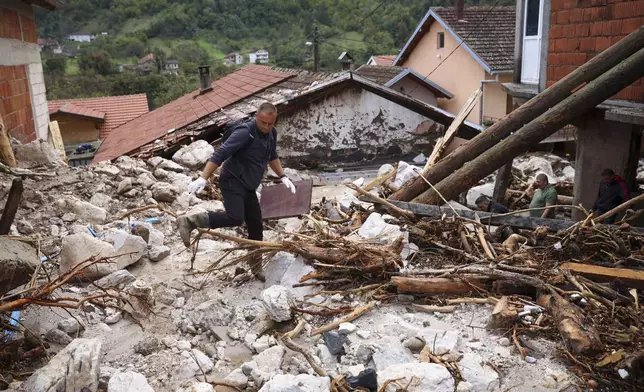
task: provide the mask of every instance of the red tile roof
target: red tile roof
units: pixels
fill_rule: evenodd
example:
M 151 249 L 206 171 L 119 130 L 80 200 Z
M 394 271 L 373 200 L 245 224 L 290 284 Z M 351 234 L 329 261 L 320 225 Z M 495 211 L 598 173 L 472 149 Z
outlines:
M 376 56 L 372 56 L 373 60 L 375 61 L 375 65 L 389 66 L 393 65 L 393 63 L 397 56 L 395 55 L 380 55 Z
M 141 94 L 81 99 L 54 100 L 48 102 L 49 114 L 53 115 L 58 112 L 75 115 L 93 118 L 99 118 L 104 120 L 100 127 L 99 137 L 102 139 L 106 138 L 112 130 L 140 116 L 149 112 L 147 97 L 145 93 Z
M 175 130 L 190 124 L 223 108 L 257 93 L 275 84 L 295 76 L 291 73 L 276 71 L 267 66 L 249 64 L 241 69 L 213 82 L 211 91 L 200 94 L 200 90 L 196 90 L 181 97 L 114 130 L 105 140 L 98 151 L 93 162 L 111 160 L 135 150 Z

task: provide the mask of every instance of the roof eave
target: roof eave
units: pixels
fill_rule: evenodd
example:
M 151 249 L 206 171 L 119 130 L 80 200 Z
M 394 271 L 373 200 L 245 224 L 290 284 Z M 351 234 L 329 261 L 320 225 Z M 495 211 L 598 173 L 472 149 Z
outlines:
M 34 4 L 41 7 L 51 11 L 53 11 L 57 9 L 62 9 L 63 7 L 63 3 L 57 0 L 27 0 L 28 3 Z
M 490 72 L 488 72 L 492 75 L 493 75 L 500 74 L 498 75 L 505 74 L 513 74 L 514 70 L 512 69 L 503 69 L 499 70 L 493 70 Z
M 423 28 L 427 20 L 432 14 L 431 8 L 425 15 L 414 31 L 414 32 L 410 37 L 403 48 L 398 55 L 394 61 L 392 65 L 399 65 L 400 60 L 401 61 L 407 50 L 416 36 Z
M 454 95 L 447 90 L 442 87 L 429 79 L 426 76 L 422 75 L 411 68 L 407 68 L 407 69 L 385 84 L 385 87 L 391 87 L 396 83 L 401 80 L 406 76 L 410 75 L 416 78 L 428 88 L 438 94 L 437 98 L 453 99 Z

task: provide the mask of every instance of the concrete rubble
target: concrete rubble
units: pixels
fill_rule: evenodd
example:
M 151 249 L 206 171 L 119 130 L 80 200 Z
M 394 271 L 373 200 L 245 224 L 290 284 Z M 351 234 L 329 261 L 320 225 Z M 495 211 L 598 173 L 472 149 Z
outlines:
M 176 232 L 175 217 L 166 211 L 181 212 L 224 208 L 220 201 L 188 195 L 185 188 L 207 161 L 214 149 L 206 141 L 198 141 L 177 151 L 171 160 L 155 157 L 145 161 L 124 157 L 88 168 L 71 168 L 60 164 L 50 153 L 32 160 L 47 164 L 58 178 L 25 178 L 26 191 L 14 227 L 16 234 L 40 239 L 39 248 L 10 238 L 0 237 L 0 269 L 16 272 L 0 276 L 0 295 L 27 283 L 45 255 L 42 270 L 54 275 L 74 273 L 74 267 L 88 260 L 107 260 L 87 267 L 55 291 L 56 297 L 87 298 L 109 292 L 111 296 L 84 302 L 69 314 L 31 305 L 21 312 L 22 321 L 50 346 L 51 360 L 43 359 L 30 377 L 11 381 L 12 390 L 35 392 L 74 390 L 118 392 L 199 392 L 230 391 L 223 384 L 248 392 L 331 392 L 334 377 L 355 381 L 373 372 L 379 389 L 393 379 L 383 391 L 392 392 L 406 386 L 406 392 L 503 391 L 519 384 L 532 391 L 571 391 L 582 383 L 556 355 L 553 342 L 520 334 L 521 341 L 528 341 L 536 363 L 525 362 L 509 336 L 486 328 L 492 313 L 492 304 L 457 304 L 450 313 L 417 311 L 411 304 L 421 304 L 425 297 L 387 291 L 350 291 L 318 292 L 324 285 L 301 285 L 302 280 L 322 271 L 308 258 L 286 251 L 272 252 L 265 257 L 266 283 L 253 279 L 245 262 L 220 269 L 207 269 L 227 253 L 237 258 L 246 255 L 235 243 L 204 237 L 195 252 L 185 249 Z M 359 212 L 364 203 L 342 184 L 325 187 L 323 194 L 336 199 L 343 212 L 357 211 L 364 215 L 360 227 L 347 227 L 340 239 L 384 248 L 401 238 L 401 247 L 386 254 L 401 258 L 400 268 L 416 262 L 411 254 L 423 245 L 410 235 L 410 227 L 398 217 L 378 212 Z M 566 160 L 535 157 L 516 160 L 515 167 L 527 178 L 544 171 L 555 182 L 574 180 L 574 170 Z M 315 225 L 296 217 L 272 222 L 265 230 L 266 241 L 283 241 L 286 232 L 315 232 Z M 391 182 L 399 188 L 418 175 L 414 166 L 401 161 Z M 286 347 L 282 336 L 302 321 L 305 329 L 292 341 L 306 350 L 306 356 Z M 467 196 L 467 205 L 481 194 L 491 195 L 492 182 L 473 188 Z M 349 313 L 374 301 L 371 309 L 349 321 L 342 319 Z M 318 328 L 338 320 L 338 325 L 325 333 L 313 333 Z M 243 229 L 221 230 L 231 236 L 244 237 Z M 320 376 L 310 365 L 309 358 L 329 376 Z M 0 190 L 10 183 L 10 176 L 0 175 Z M 391 165 L 382 165 L 379 176 L 396 169 Z M 446 256 L 441 268 L 454 265 Z M 426 158 L 418 156 L 416 163 L 422 166 Z M 330 227 L 320 218 L 321 229 Z M 374 179 L 364 178 L 361 186 Z M 34 144 L 29 151 L 42 149 Z M 432 362 L 422 358 L 431 354 Z

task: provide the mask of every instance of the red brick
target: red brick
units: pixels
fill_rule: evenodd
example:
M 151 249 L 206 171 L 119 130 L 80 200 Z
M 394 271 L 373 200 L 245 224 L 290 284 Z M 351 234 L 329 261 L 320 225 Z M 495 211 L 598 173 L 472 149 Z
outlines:
M 26 79 L 27 77 L 26 66 L 22 65 L 20 65 L 14 67 L 14 78 L 17 79 Z
M 587 52 L 595 50 L 594 49 L 594 39 L 590 37 L 580 38 L 580 46 L 579 50 L 583 52 Z
M 566 63 L 571 65 L 578 66 L 583 65 L 587 60 L 587 54 L 585 53 L 571 53 L 567 55 L 566 59 L 570 61 Z
M 37 36 L 36 25 L 35 20 L 24 15 L 20 15 L 20 19 L 22 28 L 22 35 L 23 41 L 33 43 L 37 43 Z
M 547 69 L 547 80 L 555 80 L 554 76 L 555 74 L 555 68 L 558 68 L 556 67 L 548 66 Z
M 564 24 L 569 23 L 570 19 L 570 11 L 568 10 L 561 10 L 563 11 L 558 11 L 556 14 L 556 23 L 560 24 Z
M 551 11 L 557 11 L 565 8 L 565 4 L 566 0 L 552 0 L 551 3 Z
M 580 39 L 576 38 L 568 38 L 566 41 L 566 49 L 564 49 L 568 52 L 571 52 L 578 51 L 580 46 Z
M 644 17 L 641 17 L 637 18 L 633 18 L 624 20 L 622 25 L 622 29 L 621 33 L 626 35 L 631 33 L 636 30 L 641 26 L 644 25 Z
M 563 26 L 560 25 L 556 25 L 551 27 L 549 35 L 550 38 L 559 38 L 563 37 Z
M 607 22 L 595 22 L 590 24 L 590 35 L 593 36 L 600 36 L 604 34 L 603 32 L 604 30 L 604 26 Z
M 555 80 L 559 80 L 563 78 L 576 69 L 576 67 L 570 66 L 562 66 L 558 67 L 554 67 L 554 78 Z
M 618 36 L 616 36 L 610 37 L 611 42 L 611 46 L 614 45 L 622 39 L 625 37 L 622 35 Z
M 604 35 L 611 36 L 620 35 L 622 31 L 623 24 L 623 20 L 612 20 L 606 23 L 604 30 Z
M 572 9 L 577 7 L 578 0 L 565 0 L 564 3 L 564 7 L 562 8 L 568 9 Z
M 567 44 L 567 40 L 564 38 L 560 38 L 562 39 L 558 39 L 554 40 L 554 48 L 553 46 L 554 52 L 565 52 L 567 47 L 566 42 Z
M 600 52 L 610 47 L 611 43 L 610 38 L 606 37 L 596 37 L 594 38 L 595 42 L 594 50 L 598 52 Z
M 590 24 L 588 23 L 584 23 L 576 25 L 575 36 L 580 38 L 583 37 L 588 37 L 590 34 Z
M 15 128 L 18 124 L 17 118 L 17 114 L 15 113 L 11 113 L 4 116 L 3 117 L 5 125 L 7 129 L 11 129 Z
M 575 23 L 583 21 L 583 12 L 584 10 L 580 8 L 577 8 L 570 11 L 570 19 L 569 17 L 570 22 Z
M 563 33 L 562 37 L 565 38 L 574 37 L 575 35 L 576 29 L 576 25 L 572 24 L 567 24 L 569 25 L 563 25 L 562 28 Z
M 2 38 L 17 39 L 21 39 L 21 35 L 20 28 L 19 18 L 18 14 L 14 11 L 4 8 L 0 8 L 0 24 L 4 26 L 3 31 Z

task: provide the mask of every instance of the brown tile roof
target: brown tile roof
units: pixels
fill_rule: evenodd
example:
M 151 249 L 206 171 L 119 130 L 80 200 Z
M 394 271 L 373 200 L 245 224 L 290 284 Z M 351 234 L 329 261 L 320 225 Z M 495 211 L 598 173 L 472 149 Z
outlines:
M 453 7 L 434 7 L 429 10 L 397 58 L 395 63 L 400 64 L 415 47 L 433 21 L 436 20 L 455 36 L 458 41 L 465 40 L 464 46 L 481 64 L 489 72 L 512 71 L 514 64 L 514 45 L 516 14 L 514 6 L 496 6 L 490 11 L 490 6 L 472 7 L 465 6 L 463 19 L 457 21 Z
M 154 61 L 154 54 L 152 53 L 150 53 L 139 59 L 138 63 L 141 64 L 146 63 L 144 62 Z
M 48 101 L 49 115 L 53 115 L 58 112 L 62 112 L 75 115 L 98 118 L 102 112 L 104 121 L 100 127 L 99 137 L 102 139 L 106 138 L 112 130 L 144 114 L 149 112 L 147 97 L 145 93 L 141 94 L 79 99 L 72 99 Z
M 397 56 L 395 55 L 374 55 L 372 57 L 375 62 L 375 65 L 389 66 L 393 65 L 393 63 Z
M 200 90 L 193 91 L 145 115 L 139 117 L 114 130 L 105 140 L 94 158 L 94 162 L 111 160 L 136 150 L 145 145 L 187 126 L 224 108 L 259 92 L 294 75 L 290 73 L 276 71 L 267 66 L 250 64 L 237 71 L 217 80 L 212 83 L 213 90 L 200 95 Z
M 415 82 L 420 84 L 434 93 L 437 98 L 445 98 L 450 99 L 454 96 L 451 93 L 432 81 L 424 75 L 417 72 L 410 68 L 397 66 L 363 65 L 355 71 L 358 75 L 389 88 L 405 77 L 413 78 Z

